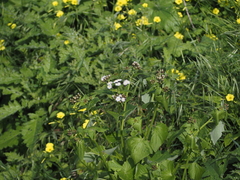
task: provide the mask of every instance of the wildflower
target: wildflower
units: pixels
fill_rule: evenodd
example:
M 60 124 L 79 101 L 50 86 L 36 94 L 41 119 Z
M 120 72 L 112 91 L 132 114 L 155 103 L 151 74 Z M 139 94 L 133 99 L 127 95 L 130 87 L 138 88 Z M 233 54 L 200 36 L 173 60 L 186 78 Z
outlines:
M 56 16 L 59 17 L 63 16 L 64 12 L 60 10 L 58 11 L 57 12 Z
M 107 87 L 108 89 L 112 89 L 112 85 L 113 81 L 112 83 L 111 81 L 107 83 Z
M 112 96 L 117 102 L 125 102 L 126 99 L 124 95 L 118 94 L 120 95 L 116 95 Z
M 65 40 L 64 43 L 66 45 L 67 45 L 71 42 L 69 40 Z
M 78 0 L 72 0 L 71 3 L 73 5 L 78 5 Z
M 234 95 L 232 94 L 227 94 L 226 96 L 226 100 L 229 101 L 233 101 L 234 99 Z
M 52 143 L 47 143 L 46 146 L 45 151 L 50 153 L 51 152 L 54 150 L 54 146 L 53 148 L 54 144 Z
M 138 13 L 133 9 L 132 9 L 128 11 L 128 14 L 131 15 L 136 15 Z
M 89 114 L 94 115 L 95 115 L 99 112 L 96 111 L 93 111 Z
M 131 83 L 130 82 L 129 80 L 124 80 L 123 85 L 125 85 L 125 86 Z
M 114 10 L 117 12 L 121 11 L 122 9 L 122 7 L 120 6 L 116 6 Z
M 60 113 L 57 113 L 57 118 L 61 119 L 66 115 L 62 112 L 58 112 Z
M 186 78 L 186 76 L 182 73 L 178 73 L 179 77 L 176 79 L 179 81 L 187 79 Z
M 180 18 L 183 17 L 182 13 L 180 12 L 178 12 L 178 15 Z
M 215 41 L 219 39 L 213 34 L 206 34 L 205 36 Z
M 69 2 L 69 0 L 63 0 L 64 4 L 65 3 Z M 70 0 L 70 1 L 71 1 L 72 0 Z
M 136 23 L 136 26 L 145 25 L 147 25 L 152 24 L 148 22 L 148 18 L 146 16 L 142 16 L 140 20 L 139 18 L 135 23 Z
M 101 77 L 101 81 L 105 81 L 109 79 L 110 77 L 110 75 L 106 75 Z
M 115 30 L 118 30 L 121 26 L 122 28 L 121 24 L 115 22 L 114 24 L 115 28 Z
M 184 37 L 181 33 L 177 32 L 173 35 L 176 37 L 176 38 L 182 40 Z
M 143 3 L 142 6 L 143 7 L 145 8 L 149 6 L 148 5 L 147 3 Z
M 59 180 L 67 180 L 67 178 L 62 178 Z
M 84 112 L 88 109 L 87 108 L 83 108 L 83 109 L 78 110 L 78 112 Z
M 53 1 L 52 4 L 54 6 L 58 6 L 58 2 L 57 1 Z
M 121 84 L 122 79 L 118 79 L 114 81 L 115 85 L 116 86 L 120 86 Z
M 155 16 L 153 20 L 153 21 L 157 23 L 161 21 L 160 17 L 159 16 Z
M 175 3 L 179 5 L 184 1 L 181 0 L 175 0 Z
M 239 18 L 236 20 L 239 25 L 240 23 L 240 18 Z
M 82 126 L 84 130 L 86 128 L 90 120 L 88 120 L 86 119 Z
M 216 15 L 219 14 L 219 9 L 215 8 L 214 8 L 212 12 L 214 12 L 212 13 Z
M 118 0 L 116 4 L 116 5 L 121 6 L 127 5 L 128 1 L 127 3 L 127 0 Z
M 18 26 L 14 23 L 8 23 L 8 27 L 9 25 L 11 29 L 15 29 L 16 26 Z
M 126 17 L 122 14 L 120 14 L 116 17 L 120 20 L 124 20 Z
M 3 45 L 4 41 L 3 39 L 1 40 L 0 41 L 0 51 L 1 51 L 5 50 L 5 46 Z

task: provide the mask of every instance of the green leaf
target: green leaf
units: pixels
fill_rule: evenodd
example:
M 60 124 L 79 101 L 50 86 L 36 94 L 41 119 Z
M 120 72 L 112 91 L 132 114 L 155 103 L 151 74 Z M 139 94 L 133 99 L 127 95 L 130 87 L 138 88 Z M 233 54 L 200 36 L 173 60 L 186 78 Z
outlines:
M 142 98 L 141 96 L 143 102 L 146 104 L 146 103 L 150 102 L 150 98 L 151 98 L 149 94 L 147 93 L 143 95 L 142 94 Z
M 133 159 L 135 164 L 139 162 L 141 160 L 148 156 L 148 155 L 152 153 L 152 150 L 150 146 L 148 141 L 144 140 L 143 138 L 133 137 L 127 140 L 127 145 L 130 151 L 131 156 Z
M 210 132 L 211 139 L 214 145 L 215 145 L 218 140 L 222 135 L 222 133 L 224 130 L 224 125 L 222 121 L 220 121 L 216 127 L 211 131 L 213 132 Z
M 16 101 L 12 101 L 14 102 L 9 102 L 9 103 L 8 105 L 4 105 L 4 106 L 0 108 L 0 120 L 1 120 L 17 112 L 18 111 L 20 111 L 23 107 Z
M 121 171 L 118 172 L 118 174 L 122 180 L 133 180 L 134 170 L 134 169 L 131 165 L 129 161 L 125 161 L 123 165 Z
M 161 123 L 158 124 L 153 128 L 151 137 L 150 144 L 154 152 L 156 152 L 166 139 L 168 135 L 168 128 L 165 124 Z
M 43 121 L 41 117 L 45 112 L 44 110 L 40 110 L 35 113 L 37 114 L 29 113 L 29 115 L 32 120 L 25 123 L 24 124 L 23 129 L 22 127 L 22 132 L 21 132 L 23 136 L 24 142 L 29 149 L 32 150 L 33 150 L 33 148 L 38 136 L 42 131 L 43 127 L 42 128 Z
M 141 133 L 142 129 L 142 118 L 140 117 L 134 117 L 136 118 L 131 118 L 127 120 L 127 123 L 133 126 L 133 128 L 137 130 Z
M 82 161 L 84 157 L 85 148 L 84 147 L 84 141 L 80 140 L 81 141 L 77 141 L 76 144 L 76 153 L 78 157 L 79 161 Z
M 136 168 L 135 169 L 135 177 L 134 175 L 135 179 L 143 179 L 144 177 L 144 179 L 148 177 L 148 168 L 147 170 L 148 166 L 145 164 L 146 165 L 137 164 Z
M 7 147 L 11 147 L 18 144 L 18 135 L 20 134 L 20 130 L 15 130 L 11 129 L 7 131 L 2 135 L 0 137 L 0 150 Z
M 164 160 L 166 161 L 163 161 L 159 164 L 162 172 L 161 177 L 165 180 L 173 180 L 177 177 L 175 177 L 174 168 L 174 162 L 169 160 Z
M 108 164 L 109 168 L 115 171 L 120 171 L 122 169 L 122 165 L 121 165 L 117 162 L 114 160 L 112 160 L 108 162 Z
M 193 164 L 192 162 L 189 166 L 188 172 L 191 179 L 197 180 L 201 180 L 202 178 L 202 176 L 204 172 L 204 168 L 199 165 L 195 162 Z
M 7 157 L 7 161 L 10 162 L 18 161 L 17 162 L 24 160 L 24 157 L 19 155 L 20 154 L 18 154 L 14 152 L 8 152 L 10 153 L 5 153 L 3 154 Z

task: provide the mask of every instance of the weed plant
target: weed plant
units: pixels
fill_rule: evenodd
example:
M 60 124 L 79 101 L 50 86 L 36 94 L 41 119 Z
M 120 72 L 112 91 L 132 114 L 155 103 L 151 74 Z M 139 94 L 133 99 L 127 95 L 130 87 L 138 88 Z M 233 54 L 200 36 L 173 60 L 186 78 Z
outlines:
M 240 0 L 99 0 L 31 0 L 2 0 L 0 7 L 0 154 L 0 179 L 13 180 L 57 179 L 96 180 L 187 180 L 240 179 L 240 153 L 239 132 L 240 120 L 239 83 L 240 57 L 239 50 Z

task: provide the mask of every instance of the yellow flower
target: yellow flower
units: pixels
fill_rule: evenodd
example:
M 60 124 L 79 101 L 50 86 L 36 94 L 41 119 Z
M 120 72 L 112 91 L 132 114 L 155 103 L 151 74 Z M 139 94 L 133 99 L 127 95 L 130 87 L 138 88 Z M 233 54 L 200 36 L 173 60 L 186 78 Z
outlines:
M 57 6 L 58 4 L 58 2 L 57 1 L 53 1 L 52 4 L 53 6 Z
M 215 41 L 219 39 L 213 34 L 206 34 L 205 36 Z
M 178 15 L 180 18 L 183 17 L 182 13 L 180 12 L 178 12 Z
M 142 6 L 142 7 L 146 7 L 144 8 L 148 7 L 148 4 L 147 3 L 143 3 Z
M 9 25 L 11 29 L 14 29 L 17 25 L 14 23 L 8 23 L 8 27 Z
M 133 9 L 132 9 L 128 11 L 128 14 L 131 15 L 136 15 L 138 13 Z
M 230 94 L 227 94 L 226 96 L 226 100 L 229 101 L 233 101 L 234 99 L 234 95 Z
M 69 40 L 65 40 L 64 43 L 66 45 L 67 45 L 71 42 Z
M 182 73 L 178 73 L 179 77 L 177 78 L 178 82 L 180 80 L 185 80 L 186 78 L 186 76 Z
M 84 130 L 86 128 L 90 120 L 85 120 L 85 121 L 82 126 Z
M 71 3 L 73 5 L 78 5 L 78 0 L 72 0 Z
M 69 2 L 69 0 L 63 0 L 64 4 L 65 3 Z M 70 0 L 70 1 L 71 1 L 72 0 Z
M 6 49 L 5 46 L 0 44 L 0 51 L 2 51 Z
M 117 12 L 121 11 L 122 9 L 122 7 L 120 6 L 116 6 L 114 10 Z
M 240 18 L 239 18 L 236 20 L 239 25 L 240 23 Z
M 118 30 L 121 26 L 122 28 L 121 24 L 115 22 L 114 24 L 115 30 Z
M 175 3 L 179 5 L 184 1 L 181 0 L 175 0 Z
M 155 16 L 153 20 L 153 21 L 157 23 L 161 21 L 161 18 L 159 16 Z
M 77 113 L 71 113 L 68 115 L 75 115 Z
M 83 108 L 83 109 L 78 110 L 78 112 L 84 112 L 88 109 L 87 108 Z
M 67 180 L 67 178 L 62 178 L 59 180 Z
M 118 0 L 116 4 L 116 5 L 121 6 L 127 5 L 128 1 L 127 3 L 127 0 Z
M 54 144 L 52 143 L 47 143 L 46 146 L 45 151 L 48 152 L 52 152 L 54 150 L 54 146 L 53 148 Z
M 176 37 L 176 38 L 182 40 L 184 37 L 181 33 L 177 32 L 173 35 Z
M 58 112 L 60 113 L 57 113 L 57 118 L 61 119 L 66 115 L 62 112 Z
M 60 10 L 58 11 L 57 12 L 56 16 L 59 17 L 63 16 L 64 12 Z
M 2 39 L 1 39 L 0 42 L 0 44 L 2 44 L 6 41 Z
M 219 9 L 215 8 L 214 8 L 212 12 L 214 13 L 212 14 L 217 14 L 215 15 L 219 14 Z
M 122 14 L 120 14 L 116 17 L 120 20 L 124 20 L 126 17 Z

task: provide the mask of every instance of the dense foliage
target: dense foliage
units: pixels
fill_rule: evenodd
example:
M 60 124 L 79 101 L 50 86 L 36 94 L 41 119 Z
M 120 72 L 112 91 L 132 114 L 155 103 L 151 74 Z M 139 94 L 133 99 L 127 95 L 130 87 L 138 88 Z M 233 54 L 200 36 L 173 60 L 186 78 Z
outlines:
M 8 0 L 2 0 L 0 7 L 0 156 L 0 179 L 12 180 L 49 179 L 67 179 L 156 180 L 191 179 L 195 180 L 240 179 L 240 146 L 239 140 L 240 112 L 239 92 L 240 48 L 240 0 L 80 0 Z

